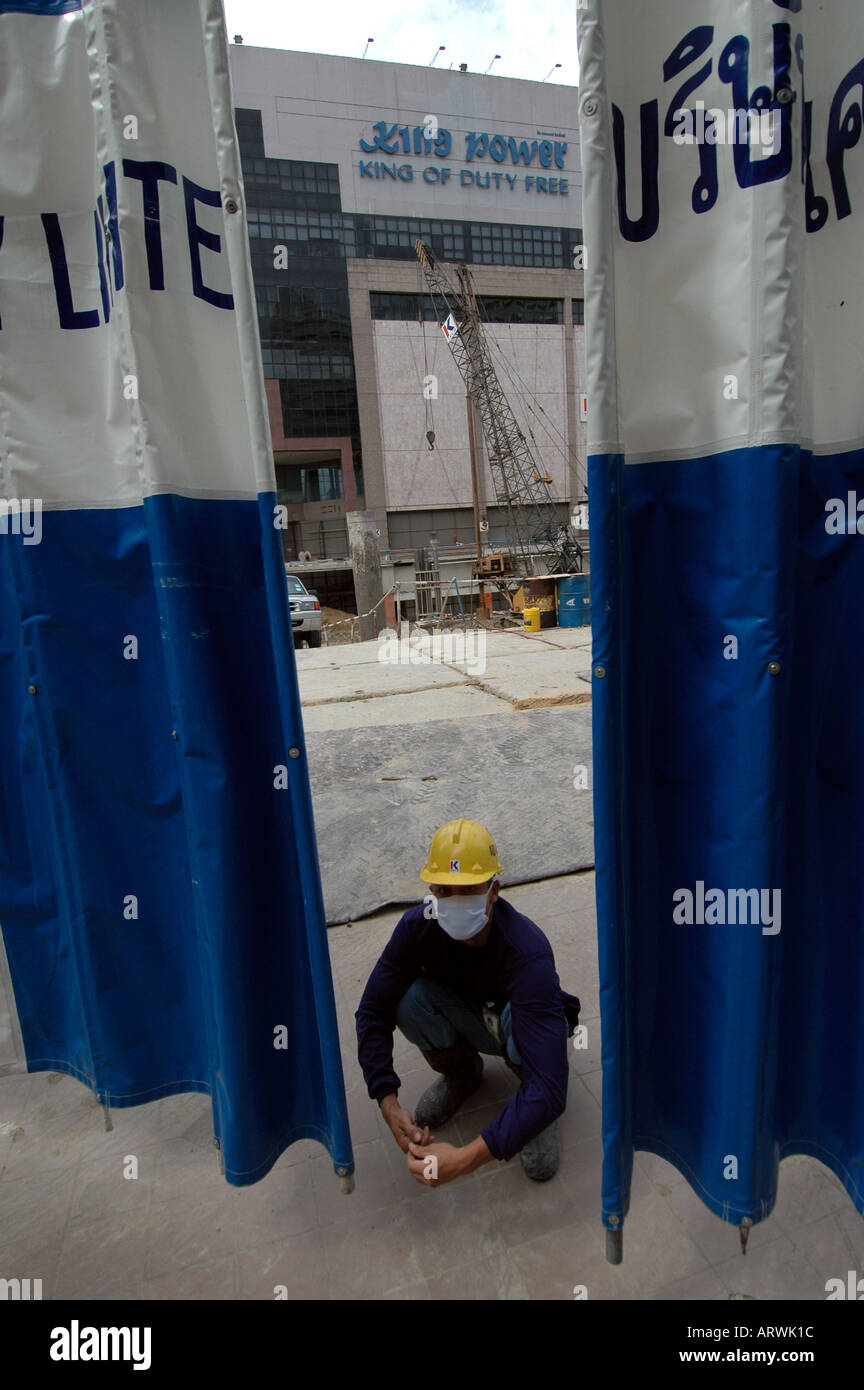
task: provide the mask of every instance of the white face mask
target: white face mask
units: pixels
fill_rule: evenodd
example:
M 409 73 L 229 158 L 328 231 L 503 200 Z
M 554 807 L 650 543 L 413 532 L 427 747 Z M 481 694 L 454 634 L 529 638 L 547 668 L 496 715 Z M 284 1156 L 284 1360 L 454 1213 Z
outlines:
M 489 914 L 489 898 L 497 878 L 495 878 L 487 895 L 455 895 L 435 899 L 435 915 L 439 925 L 455 941 L 467 941 L 484 930 Z

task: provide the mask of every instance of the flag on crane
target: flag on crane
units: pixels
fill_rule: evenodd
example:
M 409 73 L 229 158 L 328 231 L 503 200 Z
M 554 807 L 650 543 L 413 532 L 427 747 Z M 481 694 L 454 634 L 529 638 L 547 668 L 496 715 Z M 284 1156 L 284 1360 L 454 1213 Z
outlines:
M 454 335 L 458 334 L 459 328 L 452 313 L 447 316 L 442 326 L 442 331 L 445 337 L 449 341 Z

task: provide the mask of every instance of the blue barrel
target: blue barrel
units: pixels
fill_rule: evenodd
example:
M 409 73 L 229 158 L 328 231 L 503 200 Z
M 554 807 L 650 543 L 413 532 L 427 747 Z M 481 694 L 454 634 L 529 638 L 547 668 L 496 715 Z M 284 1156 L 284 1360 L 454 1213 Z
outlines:
M 590 624 L 591 618 L 590 576 L 585 574 L 563 576 L 558 583 L 558 625 L 563 628 L 568 627 L 577 627 Z

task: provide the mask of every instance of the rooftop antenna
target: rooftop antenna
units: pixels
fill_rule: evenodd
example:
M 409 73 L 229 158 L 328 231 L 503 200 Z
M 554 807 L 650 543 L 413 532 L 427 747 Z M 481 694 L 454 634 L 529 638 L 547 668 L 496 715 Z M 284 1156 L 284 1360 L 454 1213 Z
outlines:
M 555 70 L 561 68 L 562 64 L 560 62 L 553 64 L 553 66 L 546 75 L 543 80 L 545 83 L 548 79 Z
M 484 75 L 488 75 L 489 72 L 494 62 L 501 59 L 501 54 L 495 54 L 489 65 L 486 70 Z
M 374 42 L 374 38 L 372 37 L 367 38 L 366 46 L 361 57 L 365 58 L 369 45 Z
M 441 45 L 436 51 L 431 60 L 429 66 L 432 66 L 435 62 L 439 54 L 444 51 L 446 46 Z

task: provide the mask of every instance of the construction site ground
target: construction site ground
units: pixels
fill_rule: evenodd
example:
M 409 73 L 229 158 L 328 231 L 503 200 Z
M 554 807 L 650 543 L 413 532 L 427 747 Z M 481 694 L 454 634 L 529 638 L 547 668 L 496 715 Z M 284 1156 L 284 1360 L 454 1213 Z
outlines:
M 590 637 L 587 629 L 487 634 L 485 670 L 477 675 L 451 665 L 388 665 L 378 660 L 379 642 L 297 652 L 325 894 L 329 863 L 352 849 L 318 810 L 316 782 L 336 801 L 335 783 L 318 780 L 326 746 L 349 751 L 366 736 L 370 757 L 356 760 L 339 834 L 369 837 L 362 805 L 379 784 L 379 754 L 400 758 L 407 740 L 431 758 L 436 731 L 460 729 L 470 748 L 472 726 L 505 761 L 535 736 L 530 762 L 519 767 L 520 806 L 559 807 L 540 819 L 553 854 L 541 876 L 505 875 L 504 896 L 541 926 L 552 942 L 562 986 L 582 999 L 587 1048 L 570 1051 L 568 1105 L 560 1124 L 562 1156 L 558 1175 L 543 1185 L 528 1180 L 517 1157 L 436 1189 L 417 1183 L 366 1089 L 356 1056 L 354 1016 L 366 980 L 401 914 L 400 892 L 423 896 L 418 878 L 428 812 L 434 820 L 450 798 L 430 804 L 407 772 L 408 793 L 395 801 L 402 842 L 396 885 L 378 882 L 381 906 L 369 915 L 349 912 L 328 931 L 356 1169 L 356 1190 L 343 1195 L 326 1150 L 310 1140 L 291 1146 L 264 1180 L 250 1188 L 231 1189 L 218 1169 L 208 1098 L 191 1093 L 115 1113 L 110 1133 L 92 1095 L 69 1077 L 43 1073 L 0 1078 L 0 1274 L 43 1279 L 43 1297 L 81 1299 L 271 1299 L 282 1284 L 290 1299 L 571 1300 L 583 1288 L 589 1300 L 825 1300 L 827 1280 L 864 1268 L 864 1223 L 834 1176 L 816 1160 L 794 1157 L 781 1164 L 778 1202 L 770 1218 L 753 1227 L 743 1256 L 737 1228 L 714 1217 L 674 1167 L 652 1155 L 637 1153 L 621 1266 L 607 1264 L 601 1220 L 601 1043 L 594 887 L 590 856 L 573 847 L 572 825 L 590 828 L 590 792 L 574 786 L 573 748 L 590 767 Z M 438 1137 L 458 1144 L 472 1140 L 513 1094 L 517 1082 L 499 1059 L 487 1058 L 482 1086 Z M 419 1052 L 396 1033 L 394 1058 L 404 1105 L 412 1108 L 432 1077 Z M 475 808 L 483 808 L 488 768 L 482 763 L 471 783 Z M 138 1179 L 124 1180 L 125 1157 L 138 1157 Z M 502 806 L 489 799 L 484 819 L 496 822 Z M 562 776 L 560 742 L 572 737 Z M 441 820 L 469 812 L 453 802 Z M 574 855 L 588 860 L 575 872 L 565 872 Z M 547 730 L 556 737 L 542 753 Z
M 421 724 L 428 721 L 500 714 L 514 710 L 589 703 L 591 628 L 547 629 L 537 633 L 485 628 L 458 630 L 454 626 L 439 634 L 438 641 L 457 649 L 460 637 L 464 640 L 467 659 L 429 661 L 412 662 L 407 641 L 399 646 L 399 662 L 383 660 L 388 650 L 383 633 L 376 639 L 347 646 L 304 648 L 296 653 L 306 732 L 398 724 Z
M 436 829 L 456 814 L 493 824 L 496 841 L 507 849 L 507 882 L 523 882 L 591 868 L 593 861 L 593 825 L 588 773 L 590 762 L 590 628 L 578 628 L 525 636 L 519 631 L 468 631 L 460 651 L 458 633 L 440 634 L 441 660 L 414 662 L 407 638 L 388 652 L 385 637 L 353 645 L 297 651 L 297 661 L 328 924 L 360 918 L 391 904 L 416 900 L 418 862 Z

